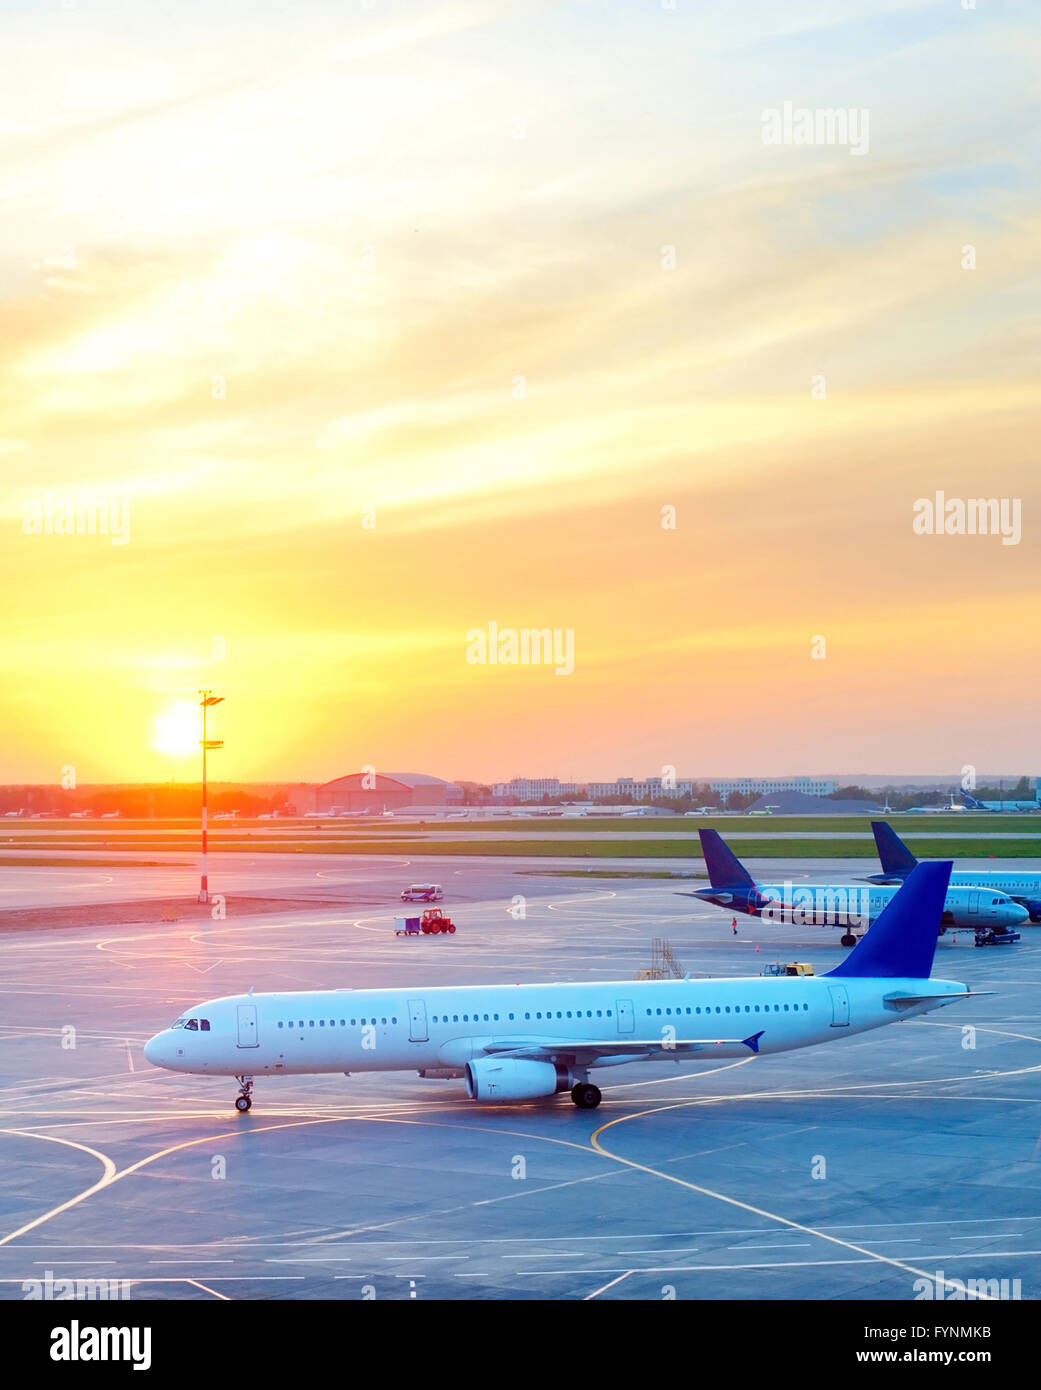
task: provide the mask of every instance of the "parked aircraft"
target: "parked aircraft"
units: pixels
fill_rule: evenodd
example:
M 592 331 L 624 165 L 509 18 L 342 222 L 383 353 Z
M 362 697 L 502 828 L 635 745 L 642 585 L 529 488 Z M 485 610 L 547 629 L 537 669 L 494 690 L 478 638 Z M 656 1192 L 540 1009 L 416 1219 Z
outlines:
M 840 943 L 851 947 L 871 922 L 880 915 L 894 895 L 890 887 L 859 888 L 855 885 L 758 884 L 714 829 L 701 828 L 699 833 L 711 886 L 682 894 L 770 921 L 844 928 Z M 1027 912 L 1002 892 L 959 886 L 948 891 L 938 926 L 941 935 L 950 927 L 974 929 L 1020 925 L 1027 920 Z
M 982 811 L 998 813 L 1028 812 L 1041 811 L 1041 791 L 1036 789 L 1034 801 L 1013 800 L 1009 801 L 981 801 L 971 796 L 965 790 L 959 793 L 965 808 L 974 811 Z
M 982 890 L 996 889 L 1008 895 L 1011 900 L 1024 908 L 1032 922 L 1041 922 L 1041 873 L 1033 871 L 1005 870 L 961 870 L 951 873 L 951 884 L 958 886 L 974 885 Z M 886 822 L 874 821 L 871 824 L 883 872 L 868 877 L 867 881 L 879 884 L 900 884 L 911 874 L 919 861 L 893 829 Z
M 464 1077 L 468 1097 L 480 1102 L 532 1101 L 569 1089 L 575 1106 L 588 1110 L 600 1104 L 601 1090 L 589 1080 L 590 1069 L 636 1062 L 759 1057 L 831 1041 L 921 1015 L 972 995 L 965 983 L 929 978 L 952 864 L 919 865 L 857 947 L 833 970 L 822 976 L 430 987 L 239 994 L 206 1001 L 190 1008 L 145 1044 L 145 1057 L 159 1068 L 205 1076 L 234 1076 L 241 1085 L 234 1105 L 241 1113 L 250 1110 L 256 1076 L 415 1070 L 425 1077 Z

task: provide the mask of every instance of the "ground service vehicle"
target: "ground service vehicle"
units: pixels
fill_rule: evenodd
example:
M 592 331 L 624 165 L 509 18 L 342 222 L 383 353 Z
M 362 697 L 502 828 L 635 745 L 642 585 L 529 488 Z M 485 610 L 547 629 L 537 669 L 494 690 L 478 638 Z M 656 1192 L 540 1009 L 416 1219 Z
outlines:
M 412 902 L 421 901 L 425 902 L 440 901 L 443 897 L 443 890 L 440 885 L 428 883 L 420 883 L 411 885 L 402 891 L 400 896 L 402 902 Z
M 419 917 L 395 917 L 395 934 L 399 936 L 414 936 L 422 934 L 454 934 L 456 930 L 455 923 L 439 908 L 426 908 Z
M 1009 930 L 1003 930 L 995 928 L 988 928 L 976 931 L 974 945 L 978 947 L 1000 944 L 1011 944 L 1017 942 L 1021 939 L 1020 933 Z

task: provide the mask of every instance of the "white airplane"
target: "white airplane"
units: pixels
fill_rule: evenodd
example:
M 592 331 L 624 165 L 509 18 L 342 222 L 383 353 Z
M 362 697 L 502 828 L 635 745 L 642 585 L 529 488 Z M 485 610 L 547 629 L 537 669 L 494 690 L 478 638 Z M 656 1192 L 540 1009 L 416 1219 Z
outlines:
M 1036 785 L 1034 801 L 1015 800 L 981 801 L 971 796 L 963 790 L 959 793 L 965 809 L 973 811 L 983 811 L 998 813 L 1036 812 L 1041 810 L 1041 789 Z
M 858 932 L 878 918 L 895 895 L 892 887 L 822 884 L 769 884 L 757 882 L 714 829 L 703 828 L 698 831 L 711 886 L 681 893 L 722 907 L 726 910 L 763 918 L 768 921 L 843 928 L 841 945 L 854 946 Z M 949 887 L 938 927 L 940 935 L 950 928 L 980 930 L 1020 926 L 1028 920 L 1029 912 L 1003 892 L 977 885 Z
M 1034 871 L 1000 870 L 964 870 L 952 872 L 951 886 L 974 887 L 984 891 L 998 890 L 1024 908 L 1033 923 L 1041 922 L 1041 873 Z M 867 882 L 879 884 L 899 884 L 906 880 L 919 862 L 905 843 L 887 823 L 873 820 L 871 824 L 882 868 L 881 874 L 867 876 Z
M 965 805 L 954 803 L 952 794 L 948 799 L 947 803 L 941 806 L 926 805 L 920 806 L 915 806 L 908 808 L 905 814 L 921 814 L 944 815 L 964 812 L 966 809 Z
M 255 1076 L 414 1070 L 424 1077 L 464 1077 L 468 1097 L 481 1102 L 530 1101 L 569 1089 L 575 1106 L 588 1110 L 600 1104 L 601 1092 L 589 1079 L 590 1069 L 636 1062 L 759 1057 L 847 1037 L 942 1007 L 974 994 L 964 983 L 929 978 L 951 869 L 950 861 L 920 864 L 853 952 L 825 976 L 539 984 L 255 993 L 213 999 L 192 1007 L 144 1045 L 145 1058 L 159 1068 L 205 1076 L 234 1076 L 240 1083 L 236 1109 L 250 1110 Z
M 121 814 L 119 810 L 102 814 L 101 819 L 119 819 Z

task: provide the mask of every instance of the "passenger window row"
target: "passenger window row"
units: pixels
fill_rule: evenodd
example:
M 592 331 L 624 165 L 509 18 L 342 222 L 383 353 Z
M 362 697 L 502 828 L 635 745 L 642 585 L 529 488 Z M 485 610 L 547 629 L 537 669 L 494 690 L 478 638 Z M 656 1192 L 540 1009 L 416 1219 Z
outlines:
M 707 1006 L 703 1009 L 699 1006 L 694 1008 L 688 1007 L 684 1009 L 660 1008 L 654 1010 L 647 1008 L 645 1012 L 647 1016 L 662 1015 L 703 1014 L 738 1013 L 742 1012 L 742 1007 L 745 1013 L 758 1012 L 771 1012 L 771 1005 L 746 1005 L 724 1006 Z M 772 1006 L 773 1011 L 782 1012 L 808 1011 L 808 1003 L 785 1005 L 776 1004 Z
M 771 1005 L 746 1005 L 706 1006 L 669 1007 L 645 1010 L 646 1016 L 673 1016 L 710 1014 L 767 1013 L 771 1011 Z M 299 1020 L 278 1021 L 277 1028 L 334 1027 L 398 1024 L 397 1016 L 379 1018 Z M 526 1021 L 558 1018 L 613 1018 L 613 1010 L 566 1010 L 525 1012 L 523 1017 Z M 432 1023 L 500 1022 L 500 1014 L 432 1014 Z M 186 1019 L 177 1021 L 171 1026 L 208 1031 L 211 1026 L 207 1020 Z M 809 1011 L 809 1003 L 793 1004 L 772 1005 L 773 1012 Z M 512 1012 L 506 1016 L 509 1021 L 516 1021 L 517 1015 Z
M 373 1017 L 348 1020 L 344 1018 L 338 1019 L 328 1019 L 328 1027 L 362 1026 L 380 1024 L 385 1025 L 389 1023 L 394 1025 L 398 1022 L 397 1017 L 385 1017 L 379 1018 Z M 293 1019 L 286 1022 L 280 1021 L 276 1024 L 278 1028 L 288 1028 L 325 1027 L 327 1022 L 325 1019 L 311 1020 L 298 1020 L 295 1025 Z

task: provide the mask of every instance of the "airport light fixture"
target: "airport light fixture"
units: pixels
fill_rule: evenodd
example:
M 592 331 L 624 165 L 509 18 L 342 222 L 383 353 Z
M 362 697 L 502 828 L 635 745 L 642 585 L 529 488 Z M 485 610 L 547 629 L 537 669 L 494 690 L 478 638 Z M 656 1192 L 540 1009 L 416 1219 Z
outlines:
M 202 750 L 201 839 L 201 879 L 198 900 L 202 904 L 209 903 L 207 863 L 207 751 L 223 747 L 223 740 L 208 740 L 206 736 L 207 709 L 222 702 L 225 697 L 215 697 L 209 689 L 197 691 L 203 697 L 200 702 L 203 713 L 201 746 Z

